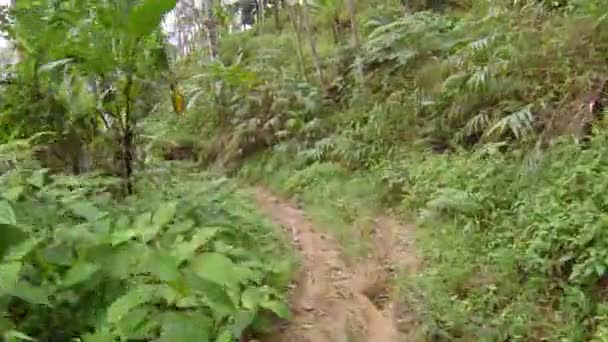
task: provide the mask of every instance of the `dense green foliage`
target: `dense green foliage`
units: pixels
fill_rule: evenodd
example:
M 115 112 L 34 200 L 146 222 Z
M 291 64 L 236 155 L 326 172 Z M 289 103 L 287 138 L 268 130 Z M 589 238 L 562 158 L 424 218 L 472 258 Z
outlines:
M 0 310 L 3 314 L 0 326 L 7 339 L 15 330 L 45 341 L 64 341 L 80 336 L 86 341 L 132 340 L 139 339 L 166 341 L 231 341 L 239 338 L 251 326 L 261 329 L 269 311 L 286 318 L 288 314 L 280 289 L 285 287 L 290 277 L 291 261 L 281 242 L 274 237 L 273 230 L 236 195 L 234 185 L 224 179 L 183 169 L 172 169 L 162 165 L 147 172 L 137 185 L 146 191 L 141 195 L 119 202 L 112 199 L 111 190 L 120 180 L 91 175 L 86 177 L 51 175 L 45 170 L 31 163 L 5 172 L 1 175 L 0 225 L 3 235 L 0 251 Z
M 602 0 L 396 1 L 306 1 L 259 8 L 254 19 L 250 4 L 245 21 L 256 24 L 252 30 L 228 33 L 223 11 L 217 7 L 201 24 L 209 37 L 206 49 L 197 48 L 171 64 L 165 53 L 166 38 L 159 28 L 162 15 L 175 6 L 175 1 L 89 1 L 19 1 L 11 12 L 16 21 L 5 25 L 23 56 L 1 91 L 0 140 L 9 142 L 38 133 L 37 141 L 70 157 L 57 167 L 41 154 L 29 159 L 27 143 L 16 153 L 5 145 L 1 147 L 0 255 L 0 329 L 7 338 L 26 338 L 21 333 L 48 341 L 82 337 L 86 340 L 197 340 L 228 341 L 242 338 L 244 330 L 260 330 L 269 312 L 286 317 L 282 292 L 289 276 L 290 262 L 276 262 L 284 251 L 268 226 L 238 199 L 232 182 L 180 166 L 156 163 L 159 147 L 168 159 L 197 158 L 197 168 L 215 166 L 301 199 L 309 212 L 337 237 L 354 263 L 370 248 L 371 218 L 386 206 L 419 222 L 419 248 L 427 263 L 420 274 L 405 276 L 397 281 L 403 301 L 418 314 L 421 339 L 452 341 L 606 340 L 608 336 L 606 289 L 608 270 L 605 239 L 606 134 L 602 122 L 607 102 L 608 21 Z M 178 80 L 188 101 L 184 115 L 169 115 L 168 91 Z M 85 172 L 104 169 L 104 175 Z
M 599 341 L 605 340 L 605 291 L 606 259 L 604 177 L 607 168 L 605 146 L 606 138 L 603 134 L 593 140 L 590 148 L 583 151 L 570 141 L 560 141 L 547 152 L 525 156 L 499 153 L 496 147 L 489 146 L 472 154 L 460 153 L 446 157 L 429 154 L 410 159 L 408 170 L 408 191 L 402 204 L 404 208 L 419 208 L 422 225 L 430 229 L 425 230 L 431 261 L 425 275 L 415 285 L 409 301 L 427 306 L 423 310 L 433 324 L 430 329 L 441 336 L 468 336 L 483 340 L 502 340 L 508 338 L 531 340 L 557 340 L 580 341 L 594 338 Z
M 604 113 L 608 48 L 607 21 L 601 2 L 590 0 L 558 2 L 517 1 L 471 2 L 458 7 L 444 1 L 440 11 L 428 11 L 430 2 L 408 2 L 405 13 L 396 2 L 380 1 L 359 4 L 360 49 L 354 49 L 345 34 L 333 40 L 331 20 L 347 17 L 344 5 L 323 14 L 322 5 L 292 10 L 290 19 L 306 12 L 320 29 L 311 33 L 303 26 L 294 26 L 300 35 L 266 25 L 257 30 L 225 37 L 222 41 L 222 62 L 234 68 L 220 80 L 225 97 L 200 92 L 184 121 L 197 120 L 217 144 L 201 143 L 201 154 L 234 168 L 226 160 L 243 162 L 240 175 L 250 180 L 261 181 L 302 200 L 314 218 L 326 223 L 355 259 L 368 247 L 369 219 L 384 205 L 420 221 L 420 248 L 429 263 L 422 273 L 399 281 L 404 300 L 419 313 L 422 338 L 445 340 L 605 340 L 605 278 L 607 274 L 603 243 L 605 141 L 600 122 Z M 322 77 L 317 79 L 314 58 L 307 39 L 313 34 L 316 40 Z M 224 80 L 246 74 L 258 81 L 244 87 Z M 363 64 L 364 81 L 356 79 L 357 63 Z M 235 110 L 220 112 L 227 98 Z M 209 115 L 221 115 L 224 124 L 209 119 Z M 589 142 L 594 124 L 600 134 Z M 184 71 L 200 67 L 184 64 Z M 303 59 L 296 54 L 300 42 Z
M 152 113 L 170 113 L 163 102 L 172 82 L 161 25 L 162 17 L 175 6 L 176 1 L 18 1 L 4 27 L 17 48 L 19 60 L 8 72 L 1 89 L 0 143 L 0 339 L 8 341 L 27 340 L 50 341 L 237 341 L 267 329 L 273 317 L 289 318 L 284 295 L 294 265 L 276 231 L 256 213 L 235 184 L 219 176 L 208 174 L 193 166 L 159 163 L 155 148 L 159 131 L 144 135 L 151 124 L 143 121 Z

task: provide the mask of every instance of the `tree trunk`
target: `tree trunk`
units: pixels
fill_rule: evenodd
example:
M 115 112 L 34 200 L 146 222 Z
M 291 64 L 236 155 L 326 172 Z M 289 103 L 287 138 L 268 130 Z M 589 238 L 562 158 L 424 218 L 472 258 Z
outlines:
M 214 60 L 218 57 L 219 53 L 219 40 L 217 28 L 218 24 L 215 15 L 213 5 L 214 7 L 214 0 L 206 0 L 204 5 L 206 13 L 205 12 L 204 25 L 207 32 L 207 36 L 209 51 L 210 59 Z
M 296 36 L 296 40 L 297 50 L 299 60 L 302 74 L 305 80 L 306 78 L 307 80 L 306 67 L 303 52 L 302 40 L 301 33 L 300 24 L 298 19 L 299 17 L 295 10 L 293 6 L 288 6 L 288 13 L 290 21 L 291 22 Z
M 280 12 L 280 7 L 279 9 L 280 3 L 280 1 L 278 0 L 274 0 L 273 4 L 274 8 L 274 10 L 275 26 L 277 31 L 281 31 Z
M 309 36 L 309 40 L 313 62 L 321 87 L 324 89 L 326 88 L 325 80 L 323 74 L 319 57 L 317 51 L 315 35 L 312 31 L 310 20 L 308 0 L 302 0 L 303 4 L 302 12 L 304 27 Z
M 339 43 L 339 30 L 338 23 L 335 21 L 333 21 L 331 25 L 332 33 L 334 41 L 334 42 L 337 46 Z
M 12 63 L 16 64 L 20 62 L 22 60 L 22 56 L 19 45 L 15 42 L 11 42 L 12 47 L 14 56 L 13 59 Z M 17 0 L 10 0 L 9 7 L 9 8 L 14 9 L 16 6 Z
M 349 13 L 351 25 L 351 34 L 352 46 L 356 56 L 355 61 L 355 71 L 357 80 L 361 85 L 364 81 L 363 67 L 360 55 L 360 49 L 361 45 L 358 30 L 356 14 L 356 0 L 347 0 L 348 11 Z
M 265 17 L 264 19 L 264 15 L 265 5 L 264 0 L 258 0 L 258 23 L 259 25 L 263 24 Z
M 132 122 L 132 106 L 131 91 L 133 83 L 133 75 L 128 74 L 124 91 L 125 101 L 125 120 L 122 133 L 121 142 L 122 150 L 121 148 L 122 163 L 123 191 L 125 195 L 130 195 L 134 194 L 133 179 L 134 145 L 134 134 Z

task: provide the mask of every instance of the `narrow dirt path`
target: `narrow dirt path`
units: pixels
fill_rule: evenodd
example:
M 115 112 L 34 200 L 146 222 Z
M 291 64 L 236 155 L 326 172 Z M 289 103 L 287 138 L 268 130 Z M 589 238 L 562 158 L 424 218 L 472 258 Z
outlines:
M 315 229 L 303 212 L 293 203 L 279 199 L 263 188 L 256 188 L 255 195 L 260 209 L 277 224 L 283 227 L 291 235 L 293 244 L 298 250 L 302 259 L 302 272 L 291 296 L 293 319 L 270 336 L 263 338 L 264 342 L 393 342 L 412 341 L 408 333 L 415 321 L 411 315 L 393 301 L 390 289 L 390 279 L 395 269 L 405 267 L 414 272 L 420 265 L 412 246 L 411 226 L 403 225 L 388 216 L 383 216 L 376 219 L 374 238 L 376 252 L 360 264 L 350 267 L 343 260 L 340 247 L 330 236 Z

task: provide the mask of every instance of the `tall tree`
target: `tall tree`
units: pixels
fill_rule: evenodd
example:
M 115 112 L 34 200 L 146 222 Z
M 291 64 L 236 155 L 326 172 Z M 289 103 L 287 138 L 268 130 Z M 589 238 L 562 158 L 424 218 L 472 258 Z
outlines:
M 302 32 L 301 28 L 302 26 L 301 21 L 302 23 L 301 16 L 296 9 L 296 5 L 292 6 L 288 6 L 288 11 L 289 19 L 292 24 L 296 37 L 296 44 L 299 62 L 302 74 L 305 80 L 307 78 L 305 61 L 304 59 L 302 37 Z
M 305 30 L 308 35 L 311 52 L 312 57 L 314 66 L 321 86 L 325 88 L 326 85 L 321 65 L 320 59 L 317 52 L 317 48 L 315 35 L 312 29 L 310 19 L 310 8 L 307 0 L 302 0 L 302 12 L 303 22 Z
M 216 1 L 212 0 L 203 0 L 203 9 L 205 12 L 204 24 L 207 34 L 207 40 L 209 51 L 210 59 L 215 60 L 219 55 L 219 46 L 218 21 L 215 12 Z
M 21 54 L 20 49 L 16 42 L 15 41 L 11 42 L 11 43 L 14 55 L 14 58 L 13 63 L 17 63 L 21 61 Z M 16 7 L 17 0 L 10 0 L 9 7 L 9 9 L 15 9 Z
M 315 0 L 312 7 L 314 7 L 315 12 L 314 15 L 321 21 L 323 25 L 328 25 L 331 29 L 334 43 L 338 45 L 340 41 L 342 31 L 341 14 L 345 6 L 344 0 Z
M 281 29 L 280 12 L 280 1 L 278 0 L 274 0 L 273 3 L 274 14 L 275 22 L 275 26 L 277 30 L 278 31 L 282 30 Z
M 350 19 L 351 27 L 351 35 L 352 45 L 354 52 L 356 56 L 355 61 L 355 71 L 357 80 L 360 84 L 363 83 L 364 79 L 362 62 L 360 56 L 360 45 L 361 47 L 360 39 L 358 31 L 357 15 L 356 8 L 356 0 L 347 0 L 347 5 Z
M 21 78 L 15 87 L 20 91 L 28 92 L 32 103 L 22 104 L 17 103 L 2 114 L 11 117 L 13 131 L 24 129 L 23 134 L 28 136 L 31 130 L 41 129 L 53 131 L 57 140 L 74 143 L 84 147 L 96 138 L 108 138 L 115 153 L 114 171 L 123 177 L 125 195 L 134 192 L 133 180 L 136 157 L 137 124 L 151 109 L 150 97 L 156 95 L 155 88 L 156 81 L 161 79 L 162 68 L 158 62 L 158 52 L 163 49 L 164 40 L 159 38 L 160 23 L 165 14 L 174 8 L 176 0 L 151 1 L 147 0 L 125 2 L 100 0 L 68 2 L 31 2 L 26 8 L 17 7 L 14 12 L 16 24 L 11 32 L 25 48 L 19 74 Z M 73 172 L 80 173 L 79 157 L 70 156 L 74 159 Z M 99 129 L 102 123 L 107 130 Z M 76 28 L 78 34 L 72 34 Z M 91 94 L 93 88 L 97 94 Z

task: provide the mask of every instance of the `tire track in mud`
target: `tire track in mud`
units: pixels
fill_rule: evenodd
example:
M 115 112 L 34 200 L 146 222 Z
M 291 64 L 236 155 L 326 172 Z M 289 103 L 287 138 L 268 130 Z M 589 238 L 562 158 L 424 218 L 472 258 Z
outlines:
M 293 315 L 292 320 L 260 340 L 267 342 L 399 342 L 413 340 L 410 334 L 416 319 L 394 300 L 390 292 L 393 270 L 406 267 L 410 272 L 415 272 L 420 266 L 420 261 L 413 248 L 412 226 L 403 225 L 389 216 L 376 217 L 373 237 L 375 253 L 360 263 L 349 267 L 342 257 L 340 245 L 330 236 L 316 229 L 306 217 L 304 212 L 293 202 L 280 199 L 264 188 L 255 188 L 255 197 L 260 210 L 264 213 L 276 224 L 284 228 L 289 235 L 302 260 L 301 271 L 291 295 L 290 304 Z

